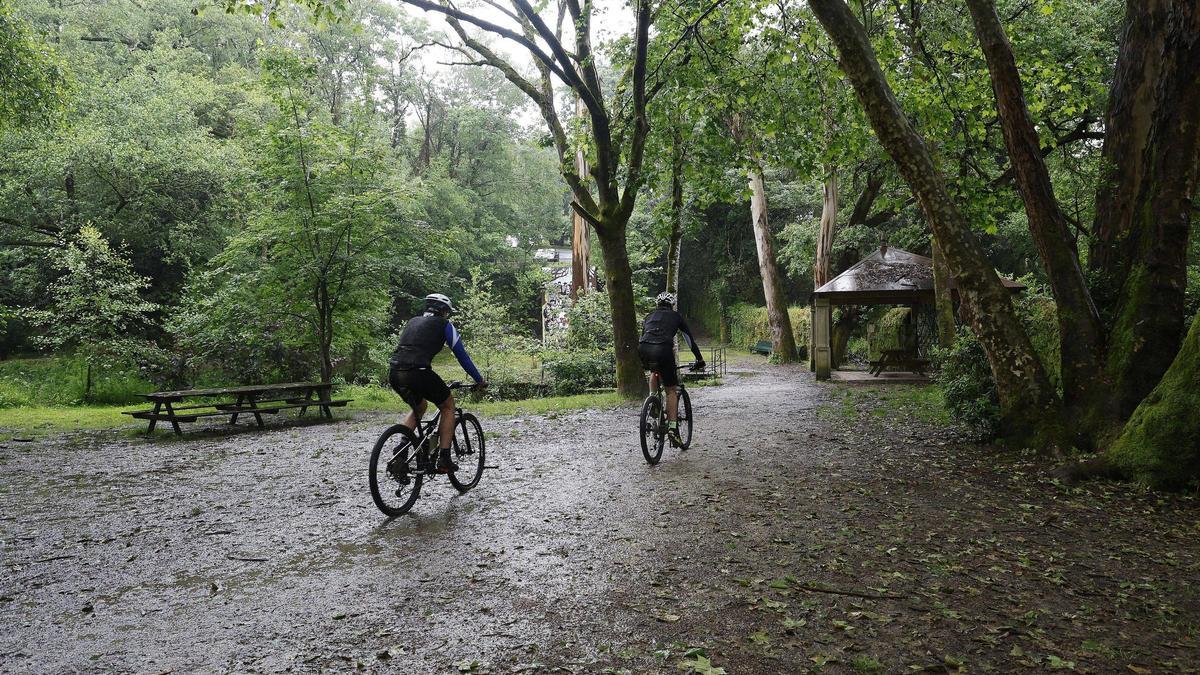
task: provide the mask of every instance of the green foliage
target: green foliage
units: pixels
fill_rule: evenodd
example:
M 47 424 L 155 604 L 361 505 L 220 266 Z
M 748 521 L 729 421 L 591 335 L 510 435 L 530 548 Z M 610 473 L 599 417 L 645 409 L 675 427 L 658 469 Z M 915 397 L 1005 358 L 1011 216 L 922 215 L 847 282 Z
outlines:
M 581 393 L 588 389 L 614 387 L 615 363 L 611 349 L 603 350 L 577 350 L 558 352 L 548 352 L 542 357 L 546 371 L 551 375 L 551 390 L 556 395 L 561 396 Z
M 155 304 L 145 301 L 139 294 L 149 286 L 148 280 L 136 274 L 118 249 L 114 250 L 95 227 L 85 226 L 74 240 L 53 253 L 52 265 L 64 274 L 50 290 L 51 306 L 50 310 L 31 310 L 28 314 L 33 323 L 45 330 L 38 340 L 44 347 L 57 351 L 75 350 L 89 367 L 110 367 L 127 358 L 137 347 L 138 339 L 129 336 L 138 334 L 150 320 L 149 314 L 159 308 Z M 83 388 L 85 397 L 91 394 L 91 377 Z
M 994 436 L 998 429 L 1000 417 L 999 401 L 986 356 L 978 339 L 966 327 L 959 327 L 954 343 L 950 347 L 935 350 L 935 379 L 942 390 L 946 406 L 954 418 L 974 428 L 987 437 Z
M 915 336 L 908 321 L 912 310 L 906 307 L 896 307 L 887 310 L 878 320 L 873 323 L 874 330 L 868 332 L 868 351 L 867 355 L 870 360 L 880 359 L 882 350 L 913 348 Z
M 83 394 L 86 386 L 86 362 L 79 358 L 65 356 L 34 359 L 12 359 L 0 362 L 0 408 L 32 406 L 66 406 L 84 404 L 128 404 L 140 401 L 139 395 L 155 389 L 153 384 L 140 377 L 136 370 L 124 364 L 95 374 L 91 394 L 85 399 Z
M 568 313 L 567 347 L 572 350 L 589 351 L 611 351 L 613 343 L 613 331 L 611 321 L 611 312 L 608 294 L 604 292 L 592 292 L 585 295 L 569 308 Z
M 62 106 L 66 88 L 66 72 L 55 51 L 22 20 L 15 15 L 13 4 L 8 0 L 0 0 L 0 134 L 11 128 L 43 125 L 53 120 Z
M 935 363 L 939 371 L 934 377 L 942 387 L 947 405 L 954 417 L 975 427 L 986 435 L 994 435 L 998 429 L 999 417 L 998 398 L 991 372 L 986 356 L 977 338 L 965 327 L 959 327 L 954 345 L 947 349 L 935 350 Z M 1028 285 L 1027 290 L 1015 298 L 1015 308 L 1052 383 L 1061 387 L 1061 369 L 1060 344 L 1055 304 L 1047 287 L 1032 277 L 1025 277 L 1020 280 Z
M 739 303 L 730 307 L 728 314 L 728 322 L 729 344 L 743 348 L 751 346 L 758 342 L 771 340 L 771 331 L 765 307 Z M 808 345 L 811 334 L 811 313 L 809 308 L 792 306 L 787 309 L 791 320 L 796 345 Z

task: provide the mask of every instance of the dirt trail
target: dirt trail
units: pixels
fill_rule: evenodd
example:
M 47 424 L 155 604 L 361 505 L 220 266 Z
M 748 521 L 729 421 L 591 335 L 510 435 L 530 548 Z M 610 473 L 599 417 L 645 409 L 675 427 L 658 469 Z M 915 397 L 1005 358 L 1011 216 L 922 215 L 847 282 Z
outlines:
M 1186 670 L 1198 664 L 1200 510 L 1193 499 L 1149 495 L 1106 483 L 1070 489 L 1050 483 L 1031 464 L 966 444 L 955 433 L 872 412 L 869 393 L 852 415 L 803 369 L 760 366 L 717 387 L 695 388 L 696 442 L 688 453 L 667 450 L 661 465 L 647 467 L 638 449 L 634 406 L 545 417 L 485 420 L 492 470 L 474 491 L 459 497 L 444 480 L 428 485 L 411 515 L 387 522 L 372 504 L 364 480 L 368 449 L 389 418 L 373 414 L 331 424 L 148 440 L 109 434 L 78 435 L 56 442 L 0 445 L 1 670 L 8 672 L 373 669 L 405 672 L 702 671 L 709 662 L 730 672 L 985 670 L 1070 669 L 1095 672 Z

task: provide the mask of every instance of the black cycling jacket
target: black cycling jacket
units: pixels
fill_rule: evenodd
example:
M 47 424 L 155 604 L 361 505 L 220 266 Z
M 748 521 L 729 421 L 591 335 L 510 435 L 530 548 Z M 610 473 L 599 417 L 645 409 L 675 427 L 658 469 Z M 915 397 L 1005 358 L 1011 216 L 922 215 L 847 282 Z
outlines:
M 682 332 L 697 361 L 703 361 L 703 357 L 690 330 L 681 314 L 673 310 L 667 309 L 659 309 L 650 313 L 645 319 L 643 325 L 643 334 L 639 342 L 646 344 L 670 344 L 674 339 L 677 332 Z

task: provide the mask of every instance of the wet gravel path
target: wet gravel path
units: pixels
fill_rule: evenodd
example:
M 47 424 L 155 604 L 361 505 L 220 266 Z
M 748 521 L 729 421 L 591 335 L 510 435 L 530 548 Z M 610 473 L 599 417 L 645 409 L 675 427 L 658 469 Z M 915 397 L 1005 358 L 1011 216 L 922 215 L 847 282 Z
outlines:
M 799 368 L 776 367 L 732 376 L 726 385 L 692 390 L 698 424 L 692 451 L 667 451 L 659 467 L 646 466 L 638 448 L 634 406 L 532 418 L 486 420 L 491 470 L 475 490 L 461 497 L 443 480 L 427 485 L 412 514 L 388 522 L 372 505 L 365 481 L 366 456 L 388 417 L 368 414 L 339 423 L 147 440 L 107 433 L 0 447 L 1 669 L 6 672 L 371 670 L 405 672 L 704 672 L 710 663 L 729 672 L 1022 670 L 1059 668 L 1099 672 L 1195 669 L 1197 653 L 1200 509 L 1188 498 L 1146 496 L 1129 487 L 1097 484 L 1078 489 L 1055 486 L 1018 458 L 999 458 L 948 433 L 836 400 L 837 392 Z

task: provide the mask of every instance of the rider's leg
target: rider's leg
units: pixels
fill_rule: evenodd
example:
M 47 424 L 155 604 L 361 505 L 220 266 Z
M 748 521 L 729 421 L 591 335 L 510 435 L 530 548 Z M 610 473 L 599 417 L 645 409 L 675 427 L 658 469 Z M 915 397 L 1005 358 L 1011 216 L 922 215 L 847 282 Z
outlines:
M 659 376 L 657 371 L 651 371 L 649 383 L 649 388 L 652 393 L 657 389 L 659 380 Z
M 439 422 L 440 446 L 441 451 L 451 448 L 451 441 L 453 437 L 455 420 L 456 405 L 452 393 L 439 407 L 441 414 Z
M 411 430 L 415 432 L 427 408 L 427 402 L 423 399 L 419 405 L 414 408 L 405 419 L 402 423 Z
M 667 420 L 674 423 L 677 419 L 678 395 L 678 386 L 667 386 L 665 387 L 667 394 L 667 401 L 666 405 L 667 409 Z
M 437 470 L 442 473 L 454 473 L 458 468 L 450 450 L 454 432 L 455 416 L 456 411 L 454 398 L 451 393 L 439 407 L 440 411 L 439 428 L 439 457 Z

